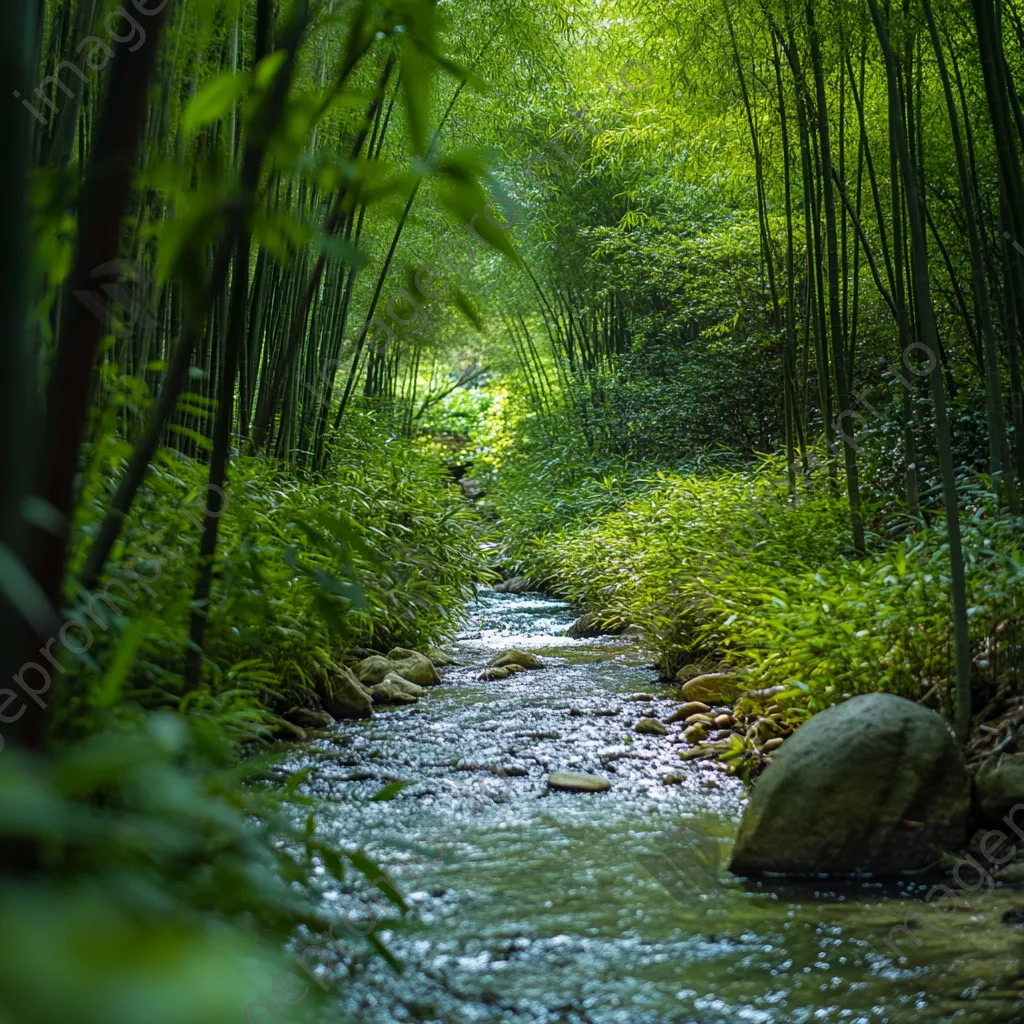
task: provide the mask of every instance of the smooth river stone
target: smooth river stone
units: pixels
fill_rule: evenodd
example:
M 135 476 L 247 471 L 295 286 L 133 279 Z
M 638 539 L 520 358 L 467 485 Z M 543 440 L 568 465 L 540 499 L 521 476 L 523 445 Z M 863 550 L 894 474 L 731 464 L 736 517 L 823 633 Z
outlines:
M 517 649 L 510 649 L 493 657 L 488 664 L 492 668 L 509 668 L 513 666 L 517 666 L 522 669 L 531 670 L 541 669 L 545 667 L 543 662 L 534 654 Z
M 548 777 L 548 785 L 551 789 L 568 792 L 603 792 L 611 789 L 611 783 L 606 777 L 593 774 L 569 772 L 553 772 Z

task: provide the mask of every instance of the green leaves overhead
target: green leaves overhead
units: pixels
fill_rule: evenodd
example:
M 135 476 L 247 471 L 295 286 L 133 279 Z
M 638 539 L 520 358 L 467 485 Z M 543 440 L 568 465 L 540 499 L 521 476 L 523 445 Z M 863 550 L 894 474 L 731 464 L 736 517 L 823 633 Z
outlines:
M 437 31 L 436 0 L 400 0 L 394 5 L 394 32 L 401 58 L 402 86 L 408 119 L 411 141 L 415 152 L 423 156 L 427 151 L 433 84 L 434 63 L 430 55 L 434 51 Z
M 437 171 L 443 182 L 440 193 L 442 202 L 458 221 L 492 248 L 506 256 L 516 265 L 521 265 L 522 261 L 509 236 L 509 224 L 502 221 L 495 211 L 495 205 L 481 183 L 486 172 L 478 155 L 469 151 L 459 151 L 438 162 Z
M 224 72 L 205 82 L 182 113 L 182 128 L 188 134 L 195 132 L 198 128 L 227 116 L 248 92 L 250 77 L 242 72 Z

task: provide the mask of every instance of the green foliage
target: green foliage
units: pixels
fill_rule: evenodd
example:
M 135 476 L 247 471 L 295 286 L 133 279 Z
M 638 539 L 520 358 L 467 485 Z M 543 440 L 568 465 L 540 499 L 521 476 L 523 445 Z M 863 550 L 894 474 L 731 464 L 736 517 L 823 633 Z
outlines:
M 471 389 L 458 389 L 428 409 L 419 422 L 423 432 L 436 435 L 449 435 L 477 439 L 483 433 L 496 400 L 489 390 L 475 388 Z
M 941 525 L 908 533 L 895 544 L 877 540 L 867 559 L 849 558 L 846 502 L 833 496 L 823 476 L 814 488 L 801 487 L 797 501 L 790 500 L 783 464 L 772 458 L 753 472 L 723 472 L 698 477 L 663 473 L 630 489 L 583 475 L 560 478 L 561 489 L 553 491 L 550 479 L 524 498 L 522 480 L 497 492 L 501 514 L 521 543 L 510 545 L 517 569 L 543 580 L 568 597 L 594 609 L 609 609 L 640 624 L 652 640 L 667 673 L 688 662 L 711 663 L 722 659 L 749 672 L 750 689 L 784 685 L 794 706 L 816 711 L 856 693 L 884 690 L 920 700 L 931 690 L 949 711 L 952 649 L 948 548 Z M 972 643 L 978 685 L 1009 679 L 1019 668 L 1015 639 L 1024 591 L 1018 542 L 1019 520 L 1001 515 L 981 488 L 965 489 L 971 493 L 963 521 Z
M 748 672 L 751 687 L 781 685 L 801 714 L 871 688 L 936 699 L 951 711 L 951 586 L 960 594 L 958 534 L 931 523 L 943 482 L 953 527 L 960 485 L 969 631 L 978 684 L 1019 676 L 1020 521 L 1000 511 L 1001 447 L 1021 461 L 1016 241 L 1024 232 L 1015 125 L 1000 111 L 1021 73 L 1021 23 L 1014 4 L 941 9 L 933 55 L 914 6 L 886 11 L 914 136 L 896 168 L 885 78 L 867 13 L 842 5 L 514 2 L 187 0 L 141 16 L 139 47 L 84 63 L 79 40 L 112 34 L 116 0 L 15 3 L 8 91 L 38 99 L 6 105 L 13 158 L 7 212 L 4 482 L 0 513 L 0 645 L 8 674 L 47 636 L 49 609 L 72 618 L 81 653 L 63 655 L 44 715 L 12 726 L 0 770 L 0 937 L 6 940 L 0 1021 L 221 1021 L 240 1014 L 273 972 L 273 949 L 300 925 L 318 926 L 310 877 L 379 871 L 363 853 L 325 847 L 292 779 L 282 787 L 251 759 L 293 706 L 327 704 L 338 669 L 356 648 L 422 647 L 450 635 L 485 568 L 480 541 L 492 536 L 454 487 L 444 461 L 471 463 L 502 523 L 504 562 L 591 606 L 630 616 L 656 643 L 664 670 L 724 659 Z M 806 458 L 836 415 L 857 415 L 869 553 L 849 558 L 847 506 L 834 475 Z M 915 281 L 913 337 L 944 347 L 931 399 L 894 315 L 904 281 Z M 950 56 L 971 164 L 959 174 L 939 71 L 943 49 Z M 892 221 L 917 212 L 916 180 L 931 237 Z M 74 525 L 70 555 L 51 543 L 65 521 Z M 952 394 L 952 431 L 939 411 L 943 383 Z M 829 202 L 832 178 L 853 210 Z M 390 783 L 372 799 L 392 800 L 404 783 Z M 1007 90 L 983 71 L 1006 66 Z M 806 76 L 818 70 L 820 110 Z M 838 164 L 829 174 L 826 124 Z M 934 301 L 940 330 L 924 332 Z
M 915 699 L 935 696 L 951 717 L 955 706 L 949 686 L 953 663 L 949 549 L 942 526 L 933 528 L 908 534 L 900 543 L 881 548 L 862 561 L 836 557 L 814 568 L 773 577 L 736 596 L 730 587 L 715 594 L 711 608 L 722 624 L 715 637 L 726 657 L 752 669 L 752 680 L 762 687 L 781 684 L 803 692 L 798 701 L 813 712 L 858 693 L 882 690 Z M 961 524 L 967 573 L 968 618 L 976 688 L 1015 680 L 1021 667 L 1016 638 L 1024 595 L 1019 544 L 1020 519 L 1000 514 L 986 494 L 975 493 Z
M 543 566 L 551 550 L 552 537 L 560 531 L 584 526 L 620 506 L 630 478 L 628 466 L 610 460 L 596 467 L 590 458 L 584 440 L 571 429 L 558 430 L 558 423 L 529 416 L 517 419 L 508 409 L 499 426 L 493 429 L 481 456 L 489 479 L 488 492 L 500 517 L 502 553 L 507 568 L 535 572 Z
M 118 684 L 122 698 L 150 706 L 201 702 L 212 696 L 223 703 L 224 720 L 241 738 L 266 730 L 266 709 L 314 704 L 325 696 L 336 667 L 351 647 L 422 647 L 450 636 L 485 566 L 478 542 L 479 522 L 461 496 L 447 484 L 441 464 L 367 414 L 353 417 L 333 453 L 332 472 L 327 479 L 302 479 L 282 465 L 256 458 L 237 458 L 232 466 L 214 566 L 216 593 L 210 610 L 207 655 L 211 679 L 202 693 L 183 692 L 181 651 L 187 639 L 193 580 L 206 494 L 203 465 L 171 449 L 162 452 L 123 532 L 110 583 L 85 599 L 82 617 L 96 640 L 85 658 L 73 659 L 70 675 L 79 702 L 67 716 L 74 720 L 110 682 L 111 666 L 128 643 L 138 647 L 134 670 Z M 77 550 L 85 552 L 121 471 L 115 445 L 94 458 L 77 527 Z
M 0 883 L 0 932 L 6 952 L 0 971 L 3 999 L 0 1021 L 51 1024 L 71 1016 L 90 1024 L 110 1021 L 215 1024 L 244 1015 L 246 1006 L 273 989 L 273 979 L 287 967 L 280 945 L 300 924 L 319 932 L 329 926 L 318 909 L 316 879 L 323 870 L 342 880 L 348 867 L 372 881 L 383 872 L 359 851 L 338 855 L 315 834 L 295 776 L 285 788 L 263 784 L 271 762 L 254 758 L 240 762 L 213 716 L 160 713 L 99 721 L 89 738 L 62 748 L 52 758 L 30 757 L 8 749 L 0 760 L 0 833 L 9 852 L 26 842 L 40 845 L 46 873 Z M 307 1020 L 316 996 L 291 1019 Z

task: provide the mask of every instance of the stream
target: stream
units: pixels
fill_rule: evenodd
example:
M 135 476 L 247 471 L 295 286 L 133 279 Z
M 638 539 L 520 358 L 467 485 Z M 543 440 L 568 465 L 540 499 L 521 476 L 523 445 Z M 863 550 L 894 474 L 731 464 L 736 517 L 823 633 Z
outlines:
M 349 873 L 341 884 L 322 874 L 324 907 L 347 954 L 339 959 L 308 955 L 333 1010 L 326 1017 L 376 1024 L 412 1021 L 462 1023 L 512 1021 L 612 1024 L 962 1021 L 989 1024 L 1024 1020 L 1023 934 L 999 921 L 1006 910 L 1024 905 L 1021 892 L 986 886 L 960 894 L 954 913 L 923 901 L 927 885 L 867 883 L 786 885 L 739 880 L 725 871 L 745 792 L 718 764 L 680 761 L 672 736 L 637 735 L 631 728 L 641 716 L 664 718 L 673 707 L 635 636 L 576 642 L 563 634 L 575 616 L 571 606 L 538 595 L 506 596 L 483 590 L 464 631 L 448 649 L 458 662 L 419 704 L 383 714 L 367 723 L 338 725 L 338 737 L 301 746 L 287 767 L 310 770 L 306 790 L 325 801 L 318 815 L 322 834 L 342 847 L 364 847 L 398 885 L 412 909 L 406 916 L 372 907 L 369 887 Z M 538 653 L 549 667 L 487 683 L 476 677 L 494 653 L 513 647 Z M 556 769 L 600 773 L 613 783 L 606 793 L 548 793 L 545 776 Z M 371 930 L 405 966 L 401 977 L 352 934 Z M 907 960 L 895 963 L 885 937 L 907 920 L 914 932 L 899 945 Z M 388 782 L 409 784 L 391 800 L 371 801 Z

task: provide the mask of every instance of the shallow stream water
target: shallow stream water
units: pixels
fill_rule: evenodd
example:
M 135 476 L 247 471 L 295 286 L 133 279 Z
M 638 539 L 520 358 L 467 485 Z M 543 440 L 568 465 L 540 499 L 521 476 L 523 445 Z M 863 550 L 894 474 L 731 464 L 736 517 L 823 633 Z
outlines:
M 309 790 L 327 801 L 318 818 L 328 837 L 347 847 L 363 847 L 387 870 L 413 908 L 404 920 L 370 906 L 366 885 L 325 882 L 324 908 L 338 924 L 333 932 L 352 953 L 320 974 L 336 1019 L 351 1017 L 367 1024 L 415 1021 L 459 1023 L 514 1021 L 614 1024 L 964 1021 L 983 1023 L 1024 1021 L 1024 931 L 999 923 L 1005 910 L 1024 906 L 1024 892 L 982 884 L 973 895 L 958 889 L 957 905 L 924 902 L 927 886 L 866 884 L 782 886 L 736 879 L 725 870 L 744 798 L 742 786 L 713 764 L 681 761 L 671 737 L 637 735 L 631 728 L 641 716 L 664 717 L 672 707 L 635 636 L 576 642 L 563 635 L 574 615 L 566 604 L 534 595 L 506 596 L 485 591 L 451 652 L 458 662 L 418 705 L 377 716 L 368 724 L 339 726 L 338 738 L 305 748 L 290 767 L 310 768 Z M 488 683 L 475 679 L 489 658 L 510 646 L 539 653 L 549 667 Z M 548 793 L 545 776 L 553 770 L 595 771 L 611 780 L 611 791 L 597 794 Z M 351 934 L 370 927 L 405 966 L 400 977 Z M 410 784 L 392 800 L 373 803 L 369 798 L 394 779 Z M 967 871 L 964 886 L 978 885 Z

